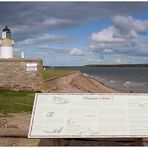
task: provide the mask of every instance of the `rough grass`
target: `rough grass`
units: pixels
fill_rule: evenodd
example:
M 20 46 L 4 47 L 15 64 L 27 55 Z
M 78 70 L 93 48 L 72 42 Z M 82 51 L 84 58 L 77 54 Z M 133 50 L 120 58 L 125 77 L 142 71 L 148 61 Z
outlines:
M 26 112 L 31 112 L 32 110 L 34 100 L 35 92 L 25 91 L 20 91 L 6 90 L 0 89 L 0 113 L 9 113 Z M 71 70 L 64 70 L 54 69 L 52 70 L 44 70 L 43 72 L 43 76 L 44 80 L 49 79 L 50 79 L 62 76 L 75 71 Z
M 62 76 L 75 71 L 71 70 L 67 70 L 55 69 L 50 69 L 52 70 L 46 69 L 48 70 L 44 70 L 43 73 L 43 79 L 45 80 L 54 78 Z
M 20 91 L 4 90 L 0 90 L 0 113 L 9 113 L 26 112 L 31 112 L 32 110 L 33 103 L 34 101 L 35 92 L 24 91 Z

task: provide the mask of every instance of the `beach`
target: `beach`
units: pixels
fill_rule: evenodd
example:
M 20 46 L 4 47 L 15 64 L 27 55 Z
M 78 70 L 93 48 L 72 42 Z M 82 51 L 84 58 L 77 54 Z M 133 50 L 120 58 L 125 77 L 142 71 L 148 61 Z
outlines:
M 138 93 L 147 93 L 148 83 L 148 76 L 147 78 L 148 72 L 148 67 L 133 66 L 129 67 L 127 66 L 123 67 L 117 66 L 118 67 L 110 66 L 95 66 L 97 67 L 89 66 L 83 66 L 81 67 L 69 68 L 65 68 L 66 71 L 67 70 L 78 70 L 82 73 L 84 74 L 85 73 L 94 78 L 100 82 L 107 86 L 118 90 L 124 92 L 131 93 L 129 92 Z M 60 68 L 63 69 L 65 69 L 64 68 Z
M 73 73 L 54 79 L 48 80 L 45 82 L 47 86 L 46 87 L 45 91 L 53 92 L 56 93 L 60 92 L 61 93 L 110 93 L 121 92 L 121 91 L 113 89 L 113 88 L 106 86 L 101 82 L 95 79 L 91 76 L 84 73 L 77 72 L 73 72 Z

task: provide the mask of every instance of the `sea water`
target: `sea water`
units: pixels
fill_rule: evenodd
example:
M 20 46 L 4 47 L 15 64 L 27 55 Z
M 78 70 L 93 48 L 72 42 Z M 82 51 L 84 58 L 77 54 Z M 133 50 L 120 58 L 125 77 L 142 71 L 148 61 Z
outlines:
M 102 82 L 107 86 L 120 90 L 124 91 L 125 92 L 131 92 L 144 93 L 148 93 L 148 67 L 89 67 L 85 66 L 87 67 L 80 67 L 74 68 L 72 69 L 77 69 L 81 71 L 83 73 L 89 74 L 90 75 Z M 69 68 L 67 69 L 71 69 L 73 68 Z

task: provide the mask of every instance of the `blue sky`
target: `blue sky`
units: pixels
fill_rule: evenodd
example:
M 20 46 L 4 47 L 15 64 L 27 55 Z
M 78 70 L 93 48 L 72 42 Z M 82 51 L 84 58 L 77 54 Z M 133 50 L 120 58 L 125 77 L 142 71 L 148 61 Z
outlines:
M 24 50 L 26 58 L 42 58 L 44 62 L 44 65 L 57 66 L 73 66 L 91 64 L 135 64 L 148 63 L 148 2 L 0 2 L 0 27 L 1 31 L 5 27 L 6 23 L 11 30 L 13 39 L 15 42 L 14 52 L 16 56 L 20 56 L 21 50 Z

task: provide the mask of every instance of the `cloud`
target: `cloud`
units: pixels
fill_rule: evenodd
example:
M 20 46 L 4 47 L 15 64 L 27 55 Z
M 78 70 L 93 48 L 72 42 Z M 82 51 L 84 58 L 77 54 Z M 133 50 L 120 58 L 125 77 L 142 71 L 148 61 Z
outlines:
M 141 10 L 146 10 L 148 5 L 148 3 L 144 2 L 105 2 L 64 2 L 0 2 L 0 19 L 1 17 L 0 25 L 0 29 L 2 30 L 4 25 L 8 25 L 12 31 L 13 32 L 15 41 L 20 41 L 26 39 L 30 36 L 30 37 L 39 35 L 41 32 L 44 33 L 55 30 L 71 28 L 79 25 L 91 20 L 97 20 L 105 16 L 113 17 L 114 15 L 119 14 L 126 14 L 140 11 Z
M 117 15 L 112 18 L 112 26 L 110 26 L 98 32 L 92 33 L 91 38 L 92 41 L 97 42 L 122 42 L 126 41 L 130 39 L 130 40 L 138 38 L 140 35 L 146 33 L 148 30 L 148 20 L 144 20 L 144 21 L 136 19 L 131 16 L 126 16 L 128 17 L 122 16 Z
M 64 19 L 55 18 L 51 17 L 52 18 L 43 19 L 45 20 L 39 21 L 39 20 L 35 22 L 30 22 L 30 24 L 23 24 L 15 25 L 15 26 L 11 28 L 11 31 L 15 34 L 13 35 L 18 34 L 29 34 L 29 36 L 43 32 L 44 33 L 46 33 L 47 30 L 64 29 L 63 28 L 74 25 L 76 23 L 72 20 Z
M 113 50 L 105 48 L 104 51 L 106 53 L 113 53 Z
M 126 16 L 128 17 L 124 16 L 119 15 L 115 16 L 112 19 L 112 23 L 113 25 L 116 29 L 117 31 L 118 29 L 119 33 L 118 35 L 128 39 L 131 39 L 139 37 L 139 35 L 144 33 L 147 32 L 148 28 L 148 20 L 140 20 L 136 19 L 131 16 Z
M 59 25 L 59 26 L 64 24 L 65 25 L 71 24 L 75 22 L 69 19 L 60 19 L 52 17 L 52 18 L 47 19 L 43 21 L 42 25 L 48 25 L 50 27 L 55 27 Z
M 17 42 L 17 45 L 38 45 L 42 46 L 40 44 L 46 43 L 46 44 L 50 42 L 66 42 L 70 41 L 70 37 L 66 36 L 54 35 L 48 34 L 44 34 L 41 36 L 39 36 L 35 38 L 29 38 L 19 42 Z M 44 47 L 45 49 L 45 46 Z
M 88 53 L 83 49 L 77 48 L 73 48 L 72 50 L 71 48 L 70 54 L 73 55 L 86 55 Z
M 114 37 L 117 35 L 117 31 L 115 27 L 113 26 L 111 26 L 107 28 L 102 30 L 103 31 L 96 32 L 98 33 L 93 33 L 91 36 L 91 40 L 95 42 L 124 42 L 125 40 L 124 39 L 119 37 Z
M 128 55 L 118 54 L 112 54 L 110 55 L 105 55 L 103 59 L 96 57 L 98 58 L 93 58 L 91 62 L 91 63 L 95 64 L 93 63 L 104 64 L 127 64 L 131 63 L 129 64 L 133 64 L 137 63 L 138 64 L 147 63 L 148 59 L 148 57 L 143 57 L 143 58 L 135 56 L 131 55 L 133 56 Z
M 147 12 L 148 4 L 147 2 L 0 2 L 0 31 L 7 24 L 12 32 L 12 37 L 17 45 L 22 48 L 26 47 L 23 45 L 30 45 L 34 47 L 26 51 L 27 56 L 34 57 L 42 57 L 48 63 L 52 62 L 53 63 L 68 62 L 72 65 L 76 63 L 86 63 L 88 59 L 88 56 L 92 56 L 91 59 L 94 59 L 92 55 L 97 55 L 96 60 L 101 62 L 105 61 L 111 63 L 112 60 L 109 61 L 109 57 L 111 60 L 115 55 L 116 59 L 120 54 L 125 58 L 127 55 L 132 56 L 129 59 L 133 56 L 142 57 L 147 56 L 148 52 L 147 48 L 148 46 L 147 40 L 142 38 L 147 32 L 147 20 L 140 20 L 128 15 L 138 14 L 138 12 Z M 64 45 L 57 47 L 50 47 L 52 43 L 68 43 L 71 38 L 63 33 L 69 33 L 74 37 L 77 35 L 74 31 L 80 26 L 88 27 L 87 25 L 94 20 L 98 20 L 104 18 L 111 18 L 112 25 L 102 29 L 97 32 L 92 32 L 91 39 L 91 44 L 89 49 L 86 44 L 81 48 L 79 47 L 71 48 L 75 45 L 69 44 Z M 55 59 L 51 55 L 56 55 L 59 60 Z M 83 44 L 79 40 L 77 45 Z M 67 56 L 68 61 L 64 60 Z M 58 33 L 62 35 L 53 35 Z M 140 60 L 135 58 L 132 60 Z
M 120 64 L 126 63 L 126 59 L 117 57 L 112 59 L 113 61 L 113 63 Z
M 111 54 L 118 54 L 133 56 L 148 56 L 148 49 L 147 51 L 148 44 L 148 40 L 145 38 L 143 37 L 146 36 L 148 33 L 148 20 L 140 20 L 136 19 L 131 16 L 124 16 L 119 15 L 112 17 L 112 25 L 97 32 L 92 33 L 90 37 L 91 41 L 90 48 L 93 52 L 98 53 L 100 53 L 104 55 Z M 121 62 L 123 61 L 122 59 Z

